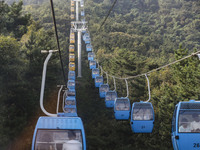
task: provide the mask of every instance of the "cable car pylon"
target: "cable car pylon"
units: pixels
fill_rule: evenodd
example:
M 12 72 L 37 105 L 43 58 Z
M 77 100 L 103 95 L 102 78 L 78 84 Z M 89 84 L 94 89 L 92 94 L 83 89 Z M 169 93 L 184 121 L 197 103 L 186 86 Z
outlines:
M 72 30 L 75 32 L 77 32 L 77 38 L 78 54 L 78 76 L 76 77 L 80 77 L 78 78 L 82 77 L 82 70 L 81 55 L 81 46 L 82 46 L 81 42 L 81 38 L 82 32 L 86 31 L 87 27 L 86 29 L 86 22 L 84 21 L 80 21 L 79 18 L 79 4 L 80 2 L 80 6 L 83 7 L 84 5 L 84 1 L 82 0 L 74 0 L 72 1 L 76 2 L 76 21 L 72 22 L 71 21 L 72 26 Z

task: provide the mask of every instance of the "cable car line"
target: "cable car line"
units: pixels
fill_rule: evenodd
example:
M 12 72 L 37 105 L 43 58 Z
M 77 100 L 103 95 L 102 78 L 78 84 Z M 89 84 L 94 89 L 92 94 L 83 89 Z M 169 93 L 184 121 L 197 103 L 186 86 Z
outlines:
M 138 77 L 145 76 L 147 74 L 151 74 L 149 73 L 155 72 L 162 69 L 177 63 L 184 60 L 189 58 L 190 57 L 197 55 L 200 53 L 200 51 L 198 51 L 196 52 L 191 54 L 187 56 L 175 61 L 165 65 L 157 68 L 155 69 L 153 69 L 145 73 L 140 74 L 133 76 L 123 77 L 119 77 L 109 74 L 108 75 L 108 76 L 112 77 L 116 77 L 114 78 L 122 80 L 126 79 L 128 80 L 129 79 L 137 78 Z M 101 69 L 104 73 L 108 73 L 107 72 L 103 70 L 103 68 L 99 65 Z
M 52 12 L 52 16 L 54 24 L 54 28 L 56 36 L 58 50 L 59 52 L 60 61 L 63 75 L 65 86 L 67 83 L 66 76 L 65 75 L 63 63 L 62 58 L 60 47 L 60 45 L 58 35 L 56 23 L 55 14 L 53 2 L 53 0 L 50 0 L 51 8 Z

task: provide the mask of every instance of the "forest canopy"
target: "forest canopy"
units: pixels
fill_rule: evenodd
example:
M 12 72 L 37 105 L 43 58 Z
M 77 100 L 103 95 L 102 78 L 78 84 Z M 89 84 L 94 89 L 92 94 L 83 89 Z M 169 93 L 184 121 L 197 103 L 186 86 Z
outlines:
M 151 70 L 200 50 L 200 0 L 128 0 L 118 1 L 103 27 L 98 30 L 114 0 L 86 0 L 85 5 L 86 21 L 88 21 L 88 29 L 90 32 L 93 48 L 97 58 L 104 70 L 113 75 L 121 77 L 131 76 L 147 72 Z M 27 0 L 14 2 L 14 0 L 0 1 L 1 14 L 0 23 L 0 84 L 0 140 L 0 147 L 6 149 L 27 125 L 31 116 L 34 116 L 39 109 L 39 92 L 41 79 L 42 67 L 45 56 L 40 53 L 41 50 L 57 49 L 54 33 L 49 0 Z M 149 76 L 151 88 L 152 102 L 155 112 L 155 123 L 153 133 L 149 134 L 132 134 L 129 122 L 118 122 L 114 120 L 113 114 L 113 110 L 107 110 L 103 101 L 98 98 L 98 91 L 94 89 L 94 84 L 89 71 L 86 67 L 86 53 L 83 53 L 83 72 L 85 79 L 81 80 L 77 90 L 78 98 L 85 101 L 78 101 L 78 114 L 83 120 L 86 134 L 88 150 L 100 149 L 107 150 L 114 149 L 119 150 L 146 149 L 150 150 L 161 149 L 165 150 L 172 149 L 171 138 L 171 124 L 173 111 L 176 104 L 180 101 L 187 101 L 190 99 L 199 99 L 200 92 L 199 82 L 200 84 L 200 66 L 198 57 L 194 56 L 178 63 L 172 66 L 150 74 Z M 59 37 L 66 74 L 68 63 L 68 42 L 70 30 L 70 1 L 55 0 L 54 4 Z M 128 80 L 131 103 L 141 101 L 148 99 L 147 88 L 145 76 L 132 80 Z M 47 95 L 54 90 L 57 83 L 62 83 L 62 79 L 59 58 L 55 55 L 50 63 L 47 78 Z M 119 97 L 126 95 L 126 89 L 124 81 L 116 80 Z M 114 83 L 110 78 L 109 82 L 112 88 Z M 26 149 L 30 149 L 31 143 L 27 143 Z

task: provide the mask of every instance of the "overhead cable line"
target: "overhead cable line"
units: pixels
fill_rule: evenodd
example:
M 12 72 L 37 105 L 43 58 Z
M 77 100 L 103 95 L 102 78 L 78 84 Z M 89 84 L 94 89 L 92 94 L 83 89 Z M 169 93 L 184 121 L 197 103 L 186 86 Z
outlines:
M 50 0 L 51 7 L 52 13 L 53 23 L 54 21 L 54 27 L 56 36 L 58 51 L 59 49 L 59 54 L 61 65 L 63 75 L 65 86 L 67 83 L 67 82 L 64 70 L 62 58 L 60 47 L 58 35 L 56 23 L 55 15 L 53 3 L 53 0 Z
M 100 31 L 102 27 L 105 23 L 107 19 L 115 5 L 117 1 L 118 0 L 115 0 L 112 5 L 108 12 L 108 13 L 101 25 L 99 29 L 98 28 L 98 33 Z
M 165 65 L 152 70 L 145 73 L 140 74 L 133 76 L 124 77 L 120 78 L 122 77 L 117 77 L 109 74 L 105 71 L 103 69 L 101 65 L 100 67 L 102 72 L 106 73 L 108 76 L 118 79 L 123 80 L 128 79 L 126 80 L 136 78 L 138 77 L 145 76 L 153 72 L 155 72 L 162 69 L 177 63 L 186 59 L 195 55 L 198 55 L 200 52 L 200 51 L 198 51 L 196 52 L 191 54 L 187 56 L 175 61 Z

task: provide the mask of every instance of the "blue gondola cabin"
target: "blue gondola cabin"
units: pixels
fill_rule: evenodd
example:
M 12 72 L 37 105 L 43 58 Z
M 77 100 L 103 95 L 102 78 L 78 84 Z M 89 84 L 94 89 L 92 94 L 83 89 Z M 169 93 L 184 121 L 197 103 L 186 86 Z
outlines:
M 122 98 L 116 98 L 114 104 L 114 111 L 115 119 L 118 120 L 128 120 L 130 116 L 130 101 L 129 99 L 125 97 L 120 97 Z
M 97 68 L 93 68 L 92 71 L 92 77 L 94 80 L 96 76 L 99 76 L 99 69 Z
M 100 87 L 101 84 L 103 84 L 103 76 L 96 76 L 95 79 L 95 87 Z
M 131 118 L 130 125 L 131 123 L 131 128 L 134 133 L 151 133 L 153 129 L 154 125 L 154 112 L 152 104 L 149 102 L 144 102 L 140 101 L 142 102 L 136 102 L 132 104 Z
M 110 91 L 109 90 L 109 85 L 107 84 L 101 84 L 99 88 L 99 92 L 100 98 L 105 98 L 106 92 Z
M 94 60 L 95 54 L 93 52 L 89 52 L 88 55 L 88 61 Z
M 68 74 L 68 80 L 75 80 L 75 71 L 69 71 Z
M 175 108 L 172 120 L 172 142 L 174 150 L 195 150 L 200 149 L 200 101 L 197 101 L 191 100 L 188 102 L 179 102 L 175 107 Z
M 75 89 L 75 80 L 68 80 L 67 87 L 69 89 Z
M 95 60 L 91 60 L 90 62 L 89 60 L 89 65 L 90 69 L 92 69 L 96 68 L 96 61 Z
M 105 103 L 107 108 L 113 108 L 114 106 L 114 102 L 117 97 L 117 92 L 115 91 L 108 91 L 105 96 Z
M 92 51 L 92 45 L 91 44 L 87 44 L 86 47 L 86 51 L 88 52 Z

